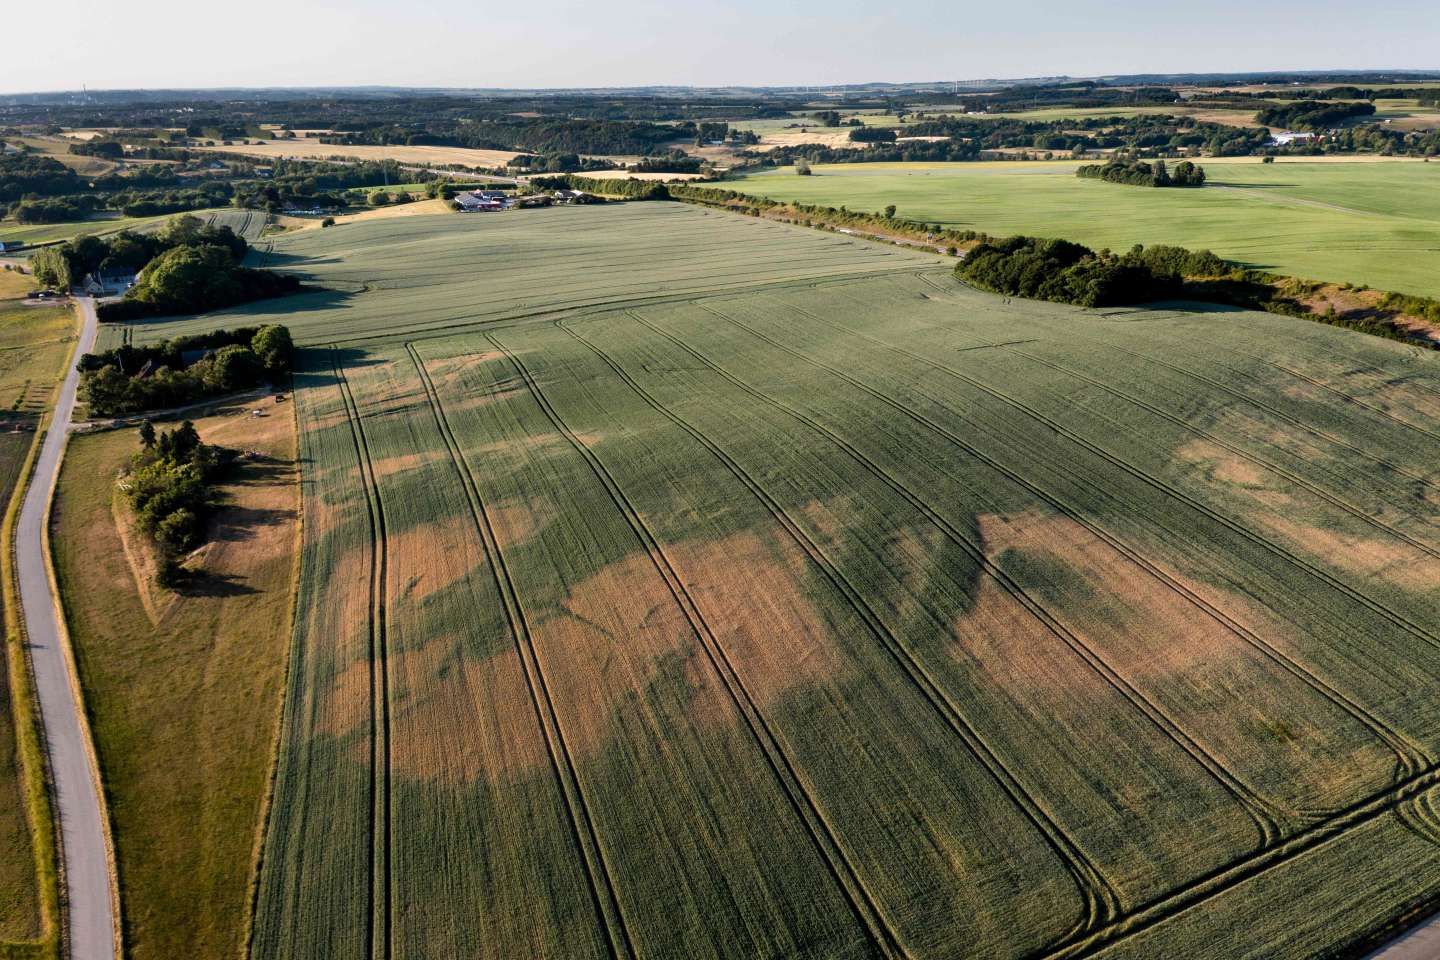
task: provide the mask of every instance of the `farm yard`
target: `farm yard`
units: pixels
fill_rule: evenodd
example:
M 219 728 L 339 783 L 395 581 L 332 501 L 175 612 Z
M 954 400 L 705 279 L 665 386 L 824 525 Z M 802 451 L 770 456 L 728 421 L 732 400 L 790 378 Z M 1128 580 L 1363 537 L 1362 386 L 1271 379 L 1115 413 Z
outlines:
M 1208 158 L 1202 161 L 1210 177 L 1204 190 L 1177 191 L 1127 190 L 1074 176 L 1075 162 L 815 164 L 812 177 L 798 177 L 792 168 L 779 168 L 725 182 L 724 187 L 778 199 L 875 212 L 893 203 L 900 217 L 1001 236 L 1017 233 L 1066 238 L 1097 248 L 1128 249 L 1134 242 L 1203 248 L 1255 267 L 1309 279 L 1355 283 L 1412 294 L 1440 297 L 1440 165 L 1373 158 L 1319 162 L 1287 158 L 1269 165 L 1248 157 L 1229 162 Z
M 725 213 L 654 201 L 474 218 L 440 215 L 363 221 L 271 238 L 263 261 L 328 289 L 279 303 L 107 332 L 139 342 L 207 328 L 282 321 L 306 348 L 295 384 L 304 536 L 278 764 L 259 872 L 252 954 L 258 960 L 338 955 L 545 957 L 1302 957 L 1359 944 L 1440 891 L 1440 680 L 1439 369 L 1431 353 L 1313 323 L 1229 310 L 1090 310 L 992 297 L 956 283 L 943 257 Z M 1399 219 L 1355 190 L 1348 205 Z

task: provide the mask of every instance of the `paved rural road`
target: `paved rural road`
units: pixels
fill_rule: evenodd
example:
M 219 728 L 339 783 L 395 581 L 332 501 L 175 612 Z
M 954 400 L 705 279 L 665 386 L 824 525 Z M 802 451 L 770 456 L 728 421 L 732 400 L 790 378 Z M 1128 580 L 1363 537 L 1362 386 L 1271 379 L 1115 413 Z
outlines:
M 114 960 L 115 952 L 112 896 L 105 825 L 97 792 L 98 776 L 92 767 L 87 728 L 82 721 L 71 659 L 62 641 L 42 537 L 76 399 L 79 375 L 72 365 L 67 374 L 20 513 L 15 547 L 20 595 L 61 825 L 61 838 L 71 960 Z M 84 322 L 75 358 L 93 348 L 97 329 L 95 305 L 91 298 L 78 298 Z
M 1405 934 L 1367 955 L 1363 960 L 1434 960 L 1440 956 L 1440 915 L 1436 915 L 1425 921 Z

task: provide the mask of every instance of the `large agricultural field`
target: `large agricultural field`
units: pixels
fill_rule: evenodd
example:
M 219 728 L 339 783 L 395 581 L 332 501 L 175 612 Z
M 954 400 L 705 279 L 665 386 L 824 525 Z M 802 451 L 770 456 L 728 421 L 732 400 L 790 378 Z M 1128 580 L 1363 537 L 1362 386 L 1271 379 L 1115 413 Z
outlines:
M 859 164 L 815 165 L 812 177 L 798 177 L 792 168 L 778 168 L 725 183 L 726 188 L 787 200 L 874 212 L 894 203 L 900 217 L 1002 236 L 1017 233 L 1066 238 L 1098 248 L 1126 249 L 1135 242 L 1175 244 L 1213 252 L 1257 267 L 1309 279 L 1355 283 L 1412 294 L 1440 296 L 1440 165 L 1406 161 L 1310 162 L 1286 159 L 1269 165 L 1245 157 L 1236 162 L 1202 161 L 1210 178 L 1202 190 L 1145 190 L 1074 177 L 1075 162 Z
M 694 207 L 651 203 L 508 214 L 380 219 L 276 237 L 266 261 L 333 290 L 203 319 L 133 326 L 136 341 L 209 327 L 283 319 L 306 348 L 295 384 L 304 533 L 279 759 L 259 871 L 252 957 L 686 957 L 1302 957 L 1349 949 L 1440 892 L 1440 665 L 1439 368 L 1432 353 L 1304 321 L 1227 310 L 1089 310 L 996 298 L 958 284 L 937 256 Z

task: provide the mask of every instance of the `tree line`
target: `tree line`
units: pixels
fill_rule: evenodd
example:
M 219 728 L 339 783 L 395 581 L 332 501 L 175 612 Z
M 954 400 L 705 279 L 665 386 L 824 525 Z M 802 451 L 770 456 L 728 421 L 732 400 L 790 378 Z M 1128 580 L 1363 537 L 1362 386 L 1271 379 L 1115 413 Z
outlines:
M 1206 176 L 1202 167 L 1188 160 L 1177 163 L 1172 174 L 1162 158 L 1152 163 L 1141 160 L 1114 159 L 1102 164 L 1081 165 L 1075 172 L 1080 178 L 1099 179 L 1109 182 L 1150 187 L 1198 187 L 1205 183 Z

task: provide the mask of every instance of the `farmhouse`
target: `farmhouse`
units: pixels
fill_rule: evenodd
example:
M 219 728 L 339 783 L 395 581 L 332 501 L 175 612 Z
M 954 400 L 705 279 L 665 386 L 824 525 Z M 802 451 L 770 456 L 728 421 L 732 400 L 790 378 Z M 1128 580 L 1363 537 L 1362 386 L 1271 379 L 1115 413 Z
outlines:
M 87 274 L 80 284 L 81 291 L 92 296 L 104 296 L 122 293 L 134 285 L 137 275 L 131 271 L 105 271 L 101 270 Z
M 467 191 L 456 194 L 455 199 L 463 211 L 496 211 L 503 210 L 506 205 L 505 194 L 497 191 Z
M 1314 139 L 1317 134 L 1306 132 L 1302 132 L 1280 131 L 1272 135 L 1271 142 L 1276 145 L 1286 145 L 1298 141 L 1303 141 Z

